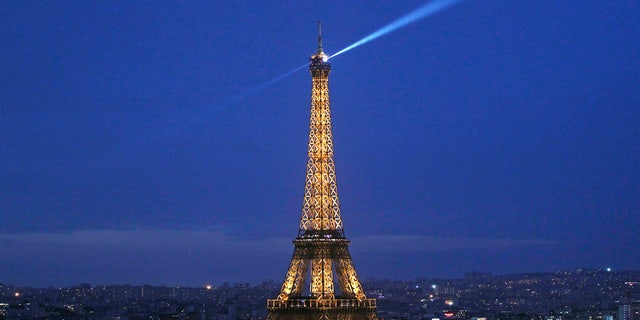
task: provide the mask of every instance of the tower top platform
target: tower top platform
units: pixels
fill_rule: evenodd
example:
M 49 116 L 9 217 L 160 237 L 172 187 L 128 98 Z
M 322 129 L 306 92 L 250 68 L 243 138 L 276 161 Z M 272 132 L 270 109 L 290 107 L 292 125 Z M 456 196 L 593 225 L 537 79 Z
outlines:
M 321 21 L 318 21 L 318 49 L 316 53 L 310 57 L 310 71 L 321 70 L 330 70 L 330 63 L 328 63 L 329 56 L 323 52 L 322 43 L 321 25 Z

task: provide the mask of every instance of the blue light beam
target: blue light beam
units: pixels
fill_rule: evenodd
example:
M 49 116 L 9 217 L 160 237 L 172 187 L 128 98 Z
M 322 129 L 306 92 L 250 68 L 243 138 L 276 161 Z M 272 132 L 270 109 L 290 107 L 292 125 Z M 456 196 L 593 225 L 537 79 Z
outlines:
M 367 36 L 361 39 L 345 48 L 330 56 L 329 59 L 351 50 L 405 26 L 431 15 L 463 0 L 436 0 L 426 4 L 419 8 L 407 14 Z M 288 77 L 309 65 L 308 63 L 280 75 L 255 87 L 235 96 L 227 101 L 226 105 L 231 105 L 239 103 L 241 101 Z
M 238 103 L 250 96 L 259 92 L 263 90 L 269 86 L 274 84 L 292 75 L 298 71 L 308 66 L 309 62 L 302 65 L 286 72 L 280 75 L 275 77 L 272 79 L 243 92 L 228 100 L 226 104 L 233 105 Z
M 437 0 L 428 3 L 385 26 L 339 51 L 330 56 L 329 59 L 337 56 L 369 42 L 387 34 L 391 32 L 415 22 L 421 19 L 434 14 L 444 9 L 461 1 L 462 0 Z

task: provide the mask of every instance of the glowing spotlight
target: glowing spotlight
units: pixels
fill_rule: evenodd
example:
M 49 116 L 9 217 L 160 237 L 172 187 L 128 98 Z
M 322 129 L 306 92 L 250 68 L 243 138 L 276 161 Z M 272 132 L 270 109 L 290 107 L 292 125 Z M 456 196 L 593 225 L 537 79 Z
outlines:
M 339 51 L 328 57 L 332 58 L 348 51 L 369 42 L 398 29 L 431 15 L 456 3 L 463 0 L 437 0 L 428 3 L 385 26 Z
M 415 10 L 405 15 L 365 37 L 330 56 L 323 56 L 323 61 L 326 62 L 332 58 L 369 42 L 398 29 L 431 15 L 463 0 L 436 0 L 430 2 Z M 309 63 L 302 65 L 261 84 L 238 95 L 229 100 L 228 105 L 235 104 L 260 91 L 288 77 L 309 65 Z
M 332 58 L 369 42 L 398 29 L 431 15 L 456 3 L 463 0 L 436 0 L 430 2 L 383 27 L 369 35 L 361 39 L 330 56 L 323 56 L 323 61 L 326 62 Z M 288 77 L 309 65 L 307 63 L 282 74 L 272 79 L 242 93 L 231 99 L 229 104 L 235 104 L 256 93 Z

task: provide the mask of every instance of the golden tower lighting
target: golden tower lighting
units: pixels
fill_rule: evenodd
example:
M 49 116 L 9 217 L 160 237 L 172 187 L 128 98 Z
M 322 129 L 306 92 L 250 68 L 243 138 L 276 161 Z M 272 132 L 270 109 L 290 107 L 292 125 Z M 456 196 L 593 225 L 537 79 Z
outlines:
M 311 108 L 306 179 L 301 221 L 297 238 L 293 241 L 294 253 L 279 294 L 276 299 L 267 300 L 268 320 L 280 319 L 329 319 L 354 320 L 375 319 L 376 300 L 366 298 L 352 262 L 348 247 L 350 242 L 344 235 L 337 190 L 331 122 L 328 77 L 331 69 L 327 56 L 322 50 L 321 27 L 319 22 L 318 52 L 310 57 L 309 69 L 312 77 Z

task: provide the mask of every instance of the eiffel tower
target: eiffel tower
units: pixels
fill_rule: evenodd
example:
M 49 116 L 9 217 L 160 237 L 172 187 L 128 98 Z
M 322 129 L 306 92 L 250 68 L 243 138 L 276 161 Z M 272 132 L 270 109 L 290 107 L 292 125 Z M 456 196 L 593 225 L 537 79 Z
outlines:
M 376 300 L 366 297 L 353 265 L 348 247 L 350 241 L 344 236 L 343 225 L 339 206 L 334 158 L 328 83 L 328 77 L 331 69 L 327 56 L 322 49 L 321 26 L 319 21 L 318 52 L 311 56 L 309 68 L 312 78 L 310 126 L 305 188 L 301 220 L 297 238 L 293 241 L 294 253 L 279 294 L 277 298 L 267 300 L 267 320 L 305 320 L 328 319 L 353 320 L 375 320 Z

